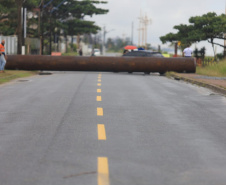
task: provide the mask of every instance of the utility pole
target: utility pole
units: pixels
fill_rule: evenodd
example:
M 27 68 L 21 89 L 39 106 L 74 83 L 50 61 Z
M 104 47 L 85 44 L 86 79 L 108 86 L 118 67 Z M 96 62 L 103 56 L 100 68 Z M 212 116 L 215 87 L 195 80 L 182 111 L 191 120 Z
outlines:
M 143 20 L 144 27 L 144 31 L 145 45 L 145 49 L 147 49 L 147 35 L 148 25 L 152 24 L 151 23 L 151 19 L 148 18 L 146 14 Z
M 142 13 L 140 9 L 140 16 L 138 17 L 139 21 L 139 25 L 138 32 L 139 35 L 138 40 L 138 46 L 141 46 L 141 40 L 142 30 L 142 26 L 141 28 L 142 24 Z
M 22 8 L 23 0 L 18 0 L 16 1 L 17 7 L 17 20 L 18 24 L 17 27 L 18 41 L 17 54 L 20 55 L 21 55 L 22 51 L 22 14 L 21 10 Z
M 132 25 L 131 36 L 131 45 L 133 45 L 133 35 L 134 23 L 132 21 Z
M 27 33 L 27 8 L 23 8 L 21 9 L 22 13 L 22 31 L 23 29 L 22 34 L 22 55 L 25 55 L 26 54 L 25 47 L 25 40 Z
M 141 45 L 146 47 L 144 48 L 147 49 L 147 34 L 148 36 L 147 32 L 148 26 L 151 22 L 151 18 L 150 20 L 147 16 L 148 15 L 142 16 L 142 13 L 140 13 L 140 17 L 138 19 L 140 20 L 139 25 L 139 30 L 138 28 L 139 34 L 139 40 L 138 44 L 140 45 L 140 36 L 142 37 L 141 41 Z
M 174 51 L 174 57 L 177 57 L 178 46 L 178 42 L 176 42 L 174 48 L 175 46 Z
M 43 12 L 44 0 L 42 0 L 40 5 L 39 14 L 39 25 L 38 34 L 40 37 L 40 55 L 43 55 L 44 42 L 42 41 L 44 40 L 43 35 Z
M 111 31 L 115 30 L 113 29 L 109 31 L 106 31 L 105 25 L 103 28 L 103 35 L 102 48 L 102 55 L 105 55 L 105 42 L 106 34 L 110 32 Z
M 104 57 L 105 53 L 105 37 L 106 33 L 105 26 L 103 28 L 103 36 L 102 49 L 102 54 Z
M 50 30 L 49 43 L 49 55 L 51 55 L 52 51 L 52 13 L 50 13 L 50 21 L 49 19 L 50 25 Z
M 142 35 L 142 38 L 141 45 L 144 46 L 144 32 L 145 28 L 143 26 L 141 29 L 142 33 L 141 31 Z
M 140 46 L 140 34 L 141 28 L 140 27 L 140 23 L 139 23 L 138 36 L 139 34 L 138 39 L 138 46 Z

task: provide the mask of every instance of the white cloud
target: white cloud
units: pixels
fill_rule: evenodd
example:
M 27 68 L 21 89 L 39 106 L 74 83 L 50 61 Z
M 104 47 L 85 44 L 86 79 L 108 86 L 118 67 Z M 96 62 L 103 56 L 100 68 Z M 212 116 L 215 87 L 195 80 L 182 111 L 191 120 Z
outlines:
M 145 13 L 152 21 L 152 24 L 148 26 L 148 43 L 151 43 L 152 46 L 162 45 L 159 37 L 164 35 L 170 32 L 174 32 L 177 30 L 173 30 L 173 26 L 180 24 L 189 24 L 188 19 L 193 16 L 202 15 L 208 12 L 215 12 L 219 14 L 225 13 L 225 0 L 185 0 L 120 0 L 107 0 L 108 4 L 98 5 L 98 7 L 109 9 L 109 13 L 105 15 L 97 15 L 92 17 L 91 20 L 95 21 L 97 25 L 101 27 L 106 26 L 106 30 L 110 30 L 114 29 L 114 31 L 109 32 L 106 37 L 113 37 L 126 35 L 127 37 L 131 37 L 131 26 L 134 21 L 134 37 L 133 39 L 135 43 L 138 43 L 138 34 L 139 22 L 138 18 L 140 15 L 141 10 L 144 16 Z M 202 42 L 203 45 L 199 47 L 206 46 L 208 54 L 213 54 L 210 44 L 205 43 Z M 218 47 L 218 52 L 221 52 L 220 47 Z

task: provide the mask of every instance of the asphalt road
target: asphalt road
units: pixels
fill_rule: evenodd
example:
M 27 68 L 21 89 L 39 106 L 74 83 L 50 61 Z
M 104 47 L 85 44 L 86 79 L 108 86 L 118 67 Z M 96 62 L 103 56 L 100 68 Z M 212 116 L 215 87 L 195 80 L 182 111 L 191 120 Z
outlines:
M 72 72 L 55 72 L 51 75 L 45 75 L 30 77 L 0 86 L 0 185 L 7 185 L 151 185 L 225 185 L 226 179 L 226 98 L 209 90 L 179 81 L 172 80 L 157 74 L 147 75 L 140 73 L 130 74 L 126 73 Z

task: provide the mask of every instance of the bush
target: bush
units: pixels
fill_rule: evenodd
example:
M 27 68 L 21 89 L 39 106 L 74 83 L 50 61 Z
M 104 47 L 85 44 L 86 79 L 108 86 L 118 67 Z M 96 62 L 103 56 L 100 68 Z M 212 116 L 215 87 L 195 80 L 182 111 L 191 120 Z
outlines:
M 216 56 L 217 59 L 222 60 L 224 57 L 223 53 L 218 53 Z
M 72 51 L 77 52 L 77 45 L 75 44 L 70 43 L 71 52 Z
M 202 75 L 213 76 L 226 77 L 226 60 L 221 60 L 221 61 L 212 65 L 207 66 L 203 67 L 197 67 L 196 73 Z

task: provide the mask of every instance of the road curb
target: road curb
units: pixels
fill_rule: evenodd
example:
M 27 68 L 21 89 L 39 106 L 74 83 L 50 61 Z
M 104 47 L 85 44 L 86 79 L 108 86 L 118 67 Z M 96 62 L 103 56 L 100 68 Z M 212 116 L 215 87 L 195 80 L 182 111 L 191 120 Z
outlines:
M 212 84 L 204 83 L 206 82 L 201 82 L 197 80 L 189 78 L 182 77 L 178 75 L 174 74 L 170 74 L 169 76 L 173 78 L 175 79 L 173 80 L 183 80 L 183 81 L 198 85 L 199 86 L 205 87 L 210 89 L 214 91 L 223 95 L 224 96 L 226 96 L 226 89 L 223 88 Z

